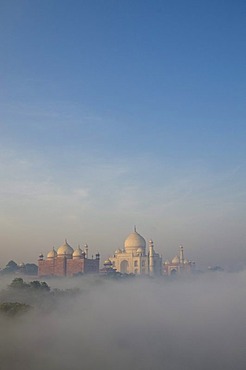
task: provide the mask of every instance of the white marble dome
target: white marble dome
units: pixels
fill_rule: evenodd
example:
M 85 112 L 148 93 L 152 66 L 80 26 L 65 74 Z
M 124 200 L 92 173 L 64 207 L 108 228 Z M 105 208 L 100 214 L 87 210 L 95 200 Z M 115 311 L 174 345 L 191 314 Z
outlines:
M 146 243 L 145 239 L 138 233 L 137 234 L 136 229 L 133 230 L 135 231 L 131 233 L 126 239 L 124 244 L 125 250 L 127 253 L 136 252 L 140 247 L 143 251 L 143 253 L 145 253 Z
M 179 256 L 176 255 L 172 260 L 172 263 L 175 264 L 179 264 L 180 262 Z
M 65 240 L 64 244 L 58 248 L 57 252 L 57 256 L 60 257 L 69 257 L 71 258 L 74 251 L 72 247 L 67 243 L 67 240 Z

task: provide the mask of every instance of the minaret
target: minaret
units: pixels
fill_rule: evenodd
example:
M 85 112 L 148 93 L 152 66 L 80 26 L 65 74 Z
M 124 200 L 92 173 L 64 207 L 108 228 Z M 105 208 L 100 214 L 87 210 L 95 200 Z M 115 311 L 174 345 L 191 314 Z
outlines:
M 180 264 L 183 265 L 184 263 L 184 253 L 182 244 L 179 248 L 179 254 Z
M 88 246 L 86 243 L 84 247 L 85 249 L 85 257 L 88 258 Z
M 150 276 L 154 276 L 154 249 L 153 242 L 151 239 L 149 242 L 149 274 Z

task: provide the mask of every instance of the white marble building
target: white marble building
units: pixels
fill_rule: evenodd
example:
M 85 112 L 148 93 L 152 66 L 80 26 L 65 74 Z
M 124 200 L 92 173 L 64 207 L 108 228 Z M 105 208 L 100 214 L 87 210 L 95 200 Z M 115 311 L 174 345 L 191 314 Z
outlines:
M 113 268 L 117 271 L 123 273 L 131 273 L 139 275 L 144 275 L 157 276 L 162 274 L 162 259 L 160 255 L 154 251 L 154 245 L 151 239 L 148 244 L 148 251 L 146 251 L 146 242 L 144 238 L 136 231 L 135 227 L 134 230 L 126 239 L 124 243 L 124 248 L 116 250 L 113 256 L 108 258 L 112 263 Z

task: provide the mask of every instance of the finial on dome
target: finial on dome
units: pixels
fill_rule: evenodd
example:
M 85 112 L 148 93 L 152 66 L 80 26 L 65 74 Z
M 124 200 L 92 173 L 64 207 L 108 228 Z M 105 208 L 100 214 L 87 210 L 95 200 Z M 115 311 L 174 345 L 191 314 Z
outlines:
M 136 232 L 136 225 L 134 225 L 134 232 Z

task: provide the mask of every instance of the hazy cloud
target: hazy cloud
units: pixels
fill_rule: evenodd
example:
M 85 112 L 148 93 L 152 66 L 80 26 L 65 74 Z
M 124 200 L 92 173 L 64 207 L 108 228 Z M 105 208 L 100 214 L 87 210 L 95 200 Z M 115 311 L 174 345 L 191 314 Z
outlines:
M 184 369 L 191 370 L 204 369 L 245 370 L 246 358 L 244 347 L 246 336 L 244 328 L 245 316 L 245 271 L 237 274 L 207 274 L 191 279 L 172 281 L 138 279 L 125 282 L 95 281 L 91 279 L 53 281 L 52 285 L 61 287 L 78 285 L 82 290 L 81 295 L 75 298 L 61 300 L 59 307 L 55 310 L 46 314 L 35 311 L 15 320 L 0 319 L 2 331 L 0 348 L 1 364 L 5 370 L 44 369 L 50 370 L 61 369 L 124 369 L 137 370 L 162 369 L 173 370 Z

